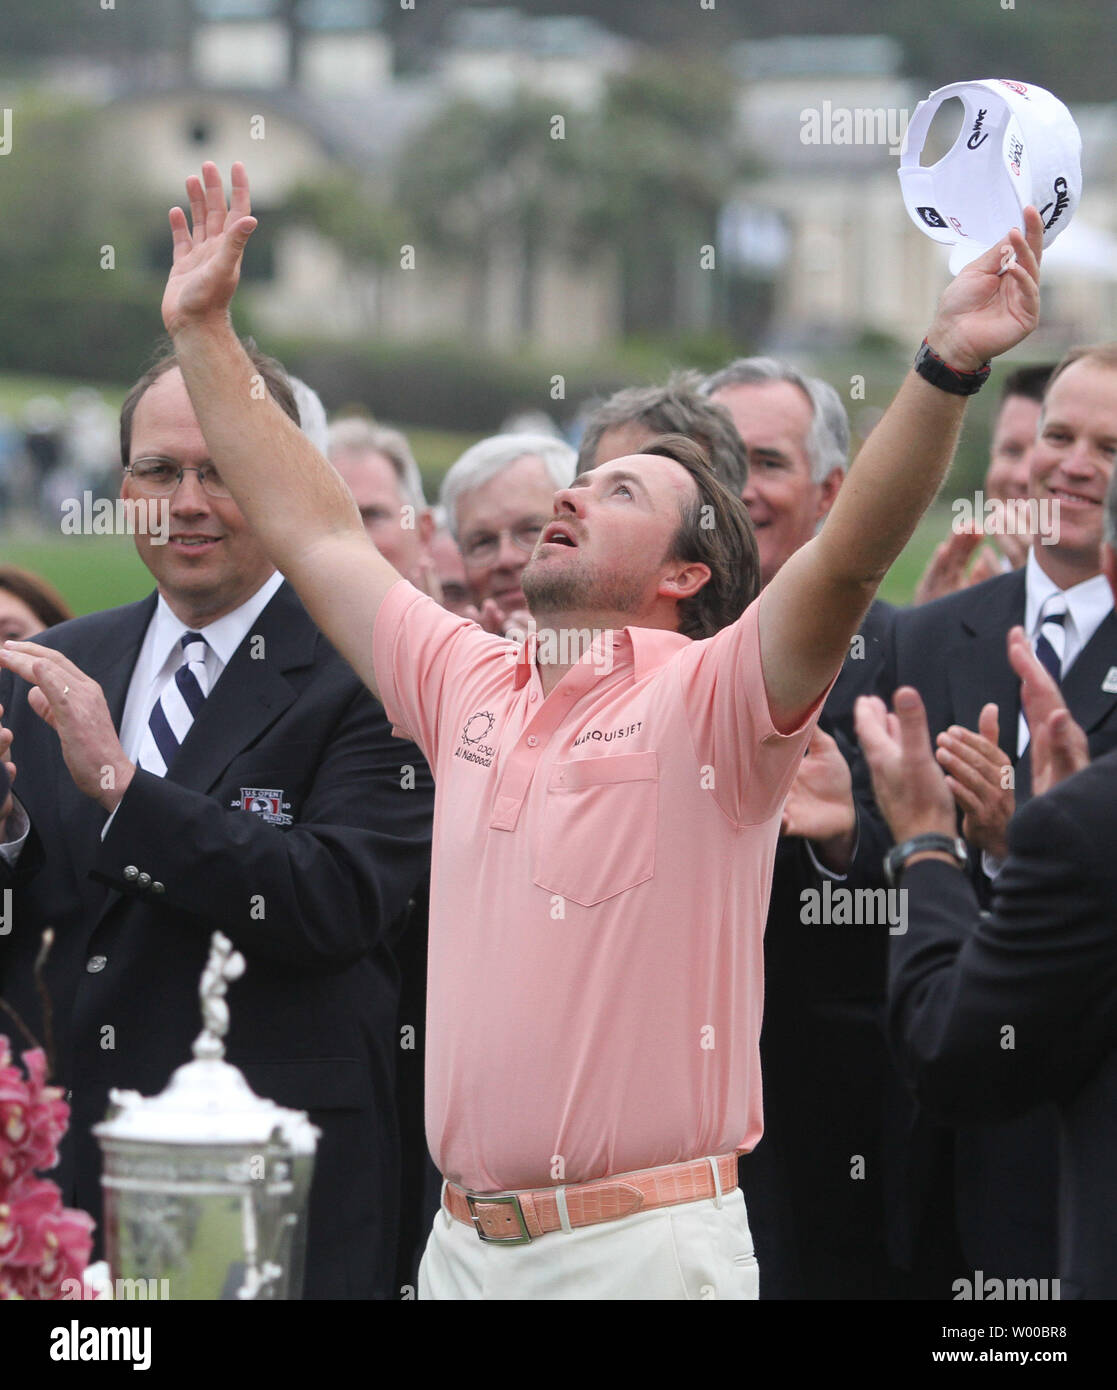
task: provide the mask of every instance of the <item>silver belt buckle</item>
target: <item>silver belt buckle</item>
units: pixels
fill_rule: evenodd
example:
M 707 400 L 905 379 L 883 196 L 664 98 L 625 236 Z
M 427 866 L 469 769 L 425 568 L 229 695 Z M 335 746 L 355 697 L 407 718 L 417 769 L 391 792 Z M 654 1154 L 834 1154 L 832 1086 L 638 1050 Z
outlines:
M 480 1240 L 487 1243 L 518 1244 L 530 1243 L 533 1239 L 527 1229 L 519 1198 L 516 1194 L 489 1196 L 466 1193 L 467 1204 L 471 1217 Z M 513 1206 L 519 1225 L 519 1233 L 511 1235 L 489 1235 L 483 1229 L 476 1211 L 476 1202 Z

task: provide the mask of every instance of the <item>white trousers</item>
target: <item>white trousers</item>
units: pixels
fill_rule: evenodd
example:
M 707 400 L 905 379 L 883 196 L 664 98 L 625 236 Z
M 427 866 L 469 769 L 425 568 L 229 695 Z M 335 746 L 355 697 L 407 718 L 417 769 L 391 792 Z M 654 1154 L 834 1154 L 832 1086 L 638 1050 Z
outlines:
M 714 1198 L 662 1208 L 566 1232 L 554 1231 L 521 1246 L 482 1242 L 474 1230 L 439 1210 L 419 1268 L 418 1299 L 645 1300 L 758 1299 L 758 1270 L 742 1192 L 738 1187 L 718 1201 Z

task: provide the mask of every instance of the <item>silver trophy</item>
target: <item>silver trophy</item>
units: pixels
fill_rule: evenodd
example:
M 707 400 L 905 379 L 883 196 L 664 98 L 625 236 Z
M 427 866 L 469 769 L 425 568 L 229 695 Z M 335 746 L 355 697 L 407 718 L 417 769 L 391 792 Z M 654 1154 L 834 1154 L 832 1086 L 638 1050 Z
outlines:
M 93 1129 L 102 1149 L 106 1255 L 114 1285 L 138 1296 L 179 1300 L 298 1299 L 301 1293 L 306 1240 L 306 1208 L 319 1132 L 304 1113 L 285 1109 L 254 1094 L 240 1071 L 223 1060 L 229 1021 L 226 987 L 244 972 L 245 961 L 224 935 L 216 931 L 200 987 L 204 1029 L 192 1047 L 195 1060 L 177 1069 L 162 1094 L 148 1099 L 133 1091 L 111 1090 L 109 1116 Z

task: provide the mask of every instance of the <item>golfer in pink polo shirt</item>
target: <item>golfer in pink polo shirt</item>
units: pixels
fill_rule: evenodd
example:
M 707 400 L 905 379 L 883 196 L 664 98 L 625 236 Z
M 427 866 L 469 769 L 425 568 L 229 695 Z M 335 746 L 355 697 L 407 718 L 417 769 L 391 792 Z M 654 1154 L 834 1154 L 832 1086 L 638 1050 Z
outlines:
M 252 370 L 227 316 L 252 220 L 244 167 L 234 164 L 229 212 L 215 165 L 187 183 L 194 233 L 180 209 L 171 212 L 175 256 L 162 311 L 213 459 L 253 529 L 327 635 L 430 759 L 437 783 L 431 901 L 427 1060 L 427 1138 L 447 1184 L 421 1271 L 421 1297 L 664 1298 L 756 1297 L 757 1272 L 734 1160 L 762 1134 L 758 1041 L 762 1012 L 761 942 L 781 807 L 819 707 L 878 584 L 938 489 L 955 447 L 966 395 L 981 385 L 989 359 L 1020 342 L 1037 322 L 1041 223 L 1033 208 L 1006 238 L 1017 258 L 1002 274 L 1001 246 L 970 266 L 946 289 L 916 365 L 860 455 L 820 534 L 797 552 L 757 599 L 756 546 L 744 504 L 722 488 L 693 444 L 673 437 L 584 474 L 561 492 L 521 582 L 538 628 L 520 648 L 442 610 L 402 579 L 371 545 L 345 486 L 291 421 L 251 389 Z

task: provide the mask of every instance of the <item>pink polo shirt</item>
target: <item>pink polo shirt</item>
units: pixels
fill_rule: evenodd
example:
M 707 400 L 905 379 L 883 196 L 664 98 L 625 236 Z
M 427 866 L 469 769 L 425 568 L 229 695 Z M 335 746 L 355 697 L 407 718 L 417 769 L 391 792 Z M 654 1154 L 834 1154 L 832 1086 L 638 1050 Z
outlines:
M 376 676 L 388 716 L 425 751 L 436 779 L 429 955 L 426 1124 L 431 1153 L 444 1176 L 470 1189 L 496 1191 L 568 1183 L 752 1147 L 761 1135 L 762 944 L 781 809 L 822 701 L 791 735 L 780 735 L 771 723 L 760 664 L 756 601 L 737 622 L 707 641 L 635 626 L 612 635 L 612 652 L 590 651 L 545 698 L 537 669 L 516 655 L 515 645 L 451 614 L 402 580 L 389 591 L 378 616 L 373 643 Z

